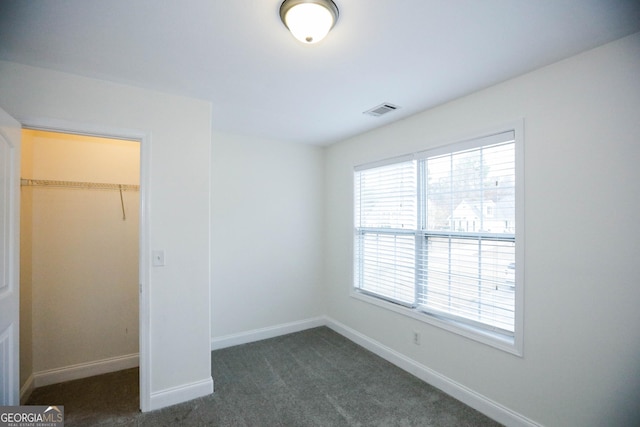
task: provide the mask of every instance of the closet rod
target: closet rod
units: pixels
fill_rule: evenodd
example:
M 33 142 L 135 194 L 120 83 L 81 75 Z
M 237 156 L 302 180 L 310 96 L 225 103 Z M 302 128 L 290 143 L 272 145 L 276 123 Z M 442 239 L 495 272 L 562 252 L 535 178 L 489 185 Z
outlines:
M 49 187 L 68 188 L 85 189 L 108 190 L 131 191 L 139 191 L 139 185 L 123 184 L 100 183 L 68 181 L 50 180 L 29 179 L 21 178 L 21 186 L 32 186 Z

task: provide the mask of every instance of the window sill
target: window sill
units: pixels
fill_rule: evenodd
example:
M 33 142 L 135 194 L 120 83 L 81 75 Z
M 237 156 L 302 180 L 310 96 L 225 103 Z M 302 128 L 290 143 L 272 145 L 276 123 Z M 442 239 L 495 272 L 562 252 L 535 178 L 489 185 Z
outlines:
M 451 332 L 464 337 L 520 357 L 523 356 L 521 341 L 513 337 L 506 336 L 449 319 L 441 318 L 407 307 L 377 298 L 358 291 L 353 288 L 350 293 L 351 297 L 359 300 L 400 314 Z

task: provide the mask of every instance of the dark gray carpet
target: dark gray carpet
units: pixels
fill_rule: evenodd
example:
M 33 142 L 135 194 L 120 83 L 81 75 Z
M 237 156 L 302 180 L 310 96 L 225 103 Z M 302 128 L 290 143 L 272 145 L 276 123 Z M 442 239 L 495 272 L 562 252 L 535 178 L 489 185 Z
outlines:
M 378 357 L 327 328 L 323 327 L 271 339 L 212 352 L 212 369 L 216 394 L 153 412 L 142 414 L 137 412 L 138 402 L 137 369 L 40 388 L 34 391 L 28 404 L 65 404 L 66 425 L 181 426 L 319 426 L 495 426 L 499 424 Z

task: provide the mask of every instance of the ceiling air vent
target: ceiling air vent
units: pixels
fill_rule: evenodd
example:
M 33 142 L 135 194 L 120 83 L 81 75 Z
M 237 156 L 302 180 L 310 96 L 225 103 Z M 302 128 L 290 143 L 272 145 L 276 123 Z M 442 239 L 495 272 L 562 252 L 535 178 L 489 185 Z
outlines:
M 362 113 L 364 114 L 376 117 L 378 117 L 398 109 L 400 108 L 399 106 L 389 103 L 383 103 L 364 112 Z

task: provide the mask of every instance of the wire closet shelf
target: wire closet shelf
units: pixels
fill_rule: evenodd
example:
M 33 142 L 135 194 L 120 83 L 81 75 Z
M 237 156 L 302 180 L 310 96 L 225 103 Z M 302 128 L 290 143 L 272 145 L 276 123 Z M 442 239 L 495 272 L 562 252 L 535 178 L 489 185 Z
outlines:
M 112 190 L 119 191 L 122 211 L 122 218 L 124 222 L 126 220 L 125 203 L 124 205 L 123 191 L 139 191 L 139 185 L 125 184 L 102 183 L 86 182 L 51 180 L 28 179 L 22 178 L 21 181 L 21 186 L 41 187 L 58 188 L 88 189 L 91 190 Z
M 139 191 L 139 185 L 106 183 L 85 182 L 71 181 L 49 180 L 29 179 L 21 178 L 21 186 L 51 187 L 85 189 L 102 190 L 131 191 Z

